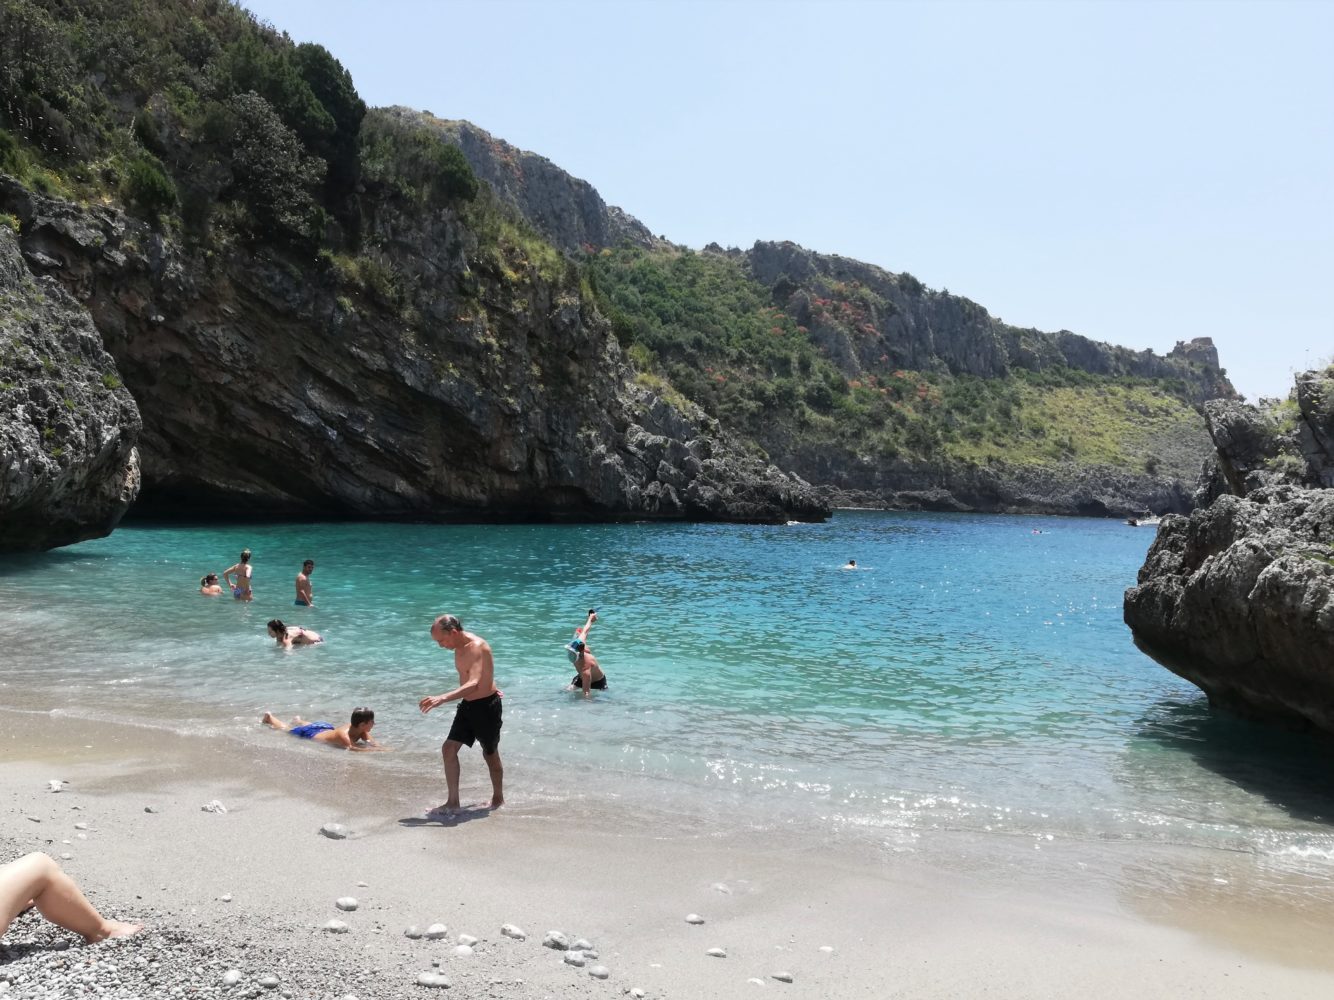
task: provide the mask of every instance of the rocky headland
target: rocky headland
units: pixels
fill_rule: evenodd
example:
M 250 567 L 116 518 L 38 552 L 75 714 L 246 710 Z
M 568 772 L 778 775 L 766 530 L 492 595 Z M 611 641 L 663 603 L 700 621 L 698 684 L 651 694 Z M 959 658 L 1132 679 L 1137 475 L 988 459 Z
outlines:
M 1246 716 L 1334 734 L 1334 488 L 1334 370 L 1302 373 L 1290 400 L 1261 409 L 1223 401 L 1206 404 L 1206 416 L 1218 452 L 1199 488 L 1200 507 L 1188 516 L 1165 518 L 1134 587 L 1125 593 L 1124 616 L 1140 649 L 1203 690 L 1212 704 Z

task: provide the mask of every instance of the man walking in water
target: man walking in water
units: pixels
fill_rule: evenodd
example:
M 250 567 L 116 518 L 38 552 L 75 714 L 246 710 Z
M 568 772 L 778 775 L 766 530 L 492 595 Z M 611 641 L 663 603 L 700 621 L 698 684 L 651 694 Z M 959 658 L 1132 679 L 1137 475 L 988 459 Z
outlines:
M 313 594 L 309 576 L 313 571 L 315 564 L 313 560 L 308 559 L 303 562 L 302 570 L 295 579 L 296 593 L 294 605 L 298 606 L 313 607 Z
M 444 694 L 420 699 L 419 709 L 424 714 L 449 701 L 459 701 L 453 722 L 441 749 L 447 786 L 447 801 L 434 812 L 460 809 L 459 789 L 460 769 L 458 754 L 461 746 L 480 743 L 484 759 L 489 769 L 493 790 L 490 806 L 493 810 L 503 805 L 503 769 L 498 750 L 502 720 L 502 695 L 494 684 L 492 651 L 488 643 L 480 636 L 464 631 L 458 618 L 447 613 L 437 618 L 431 627 L 431 636 L 439 646 L 453 651 L 460 686 Z

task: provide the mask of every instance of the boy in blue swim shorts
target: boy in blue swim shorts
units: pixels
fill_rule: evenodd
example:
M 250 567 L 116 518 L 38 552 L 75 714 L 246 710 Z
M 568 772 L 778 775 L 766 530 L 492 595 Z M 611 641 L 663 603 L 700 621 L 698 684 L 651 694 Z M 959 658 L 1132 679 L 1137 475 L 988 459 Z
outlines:
M 266 711 L 262 719 L 262 723 L 280 731 L 285 731 L 296 737 L 355 751 L 382 751 L 387 749 L 376 742 L 370 734 L 374 724 L 374 711 L 369 708 L 359 707 L 352 711 L 350 722 L 341 726 L 335 726 L 327 722 L 304 722 L 299 716 L 294 718 L 290 725 Z

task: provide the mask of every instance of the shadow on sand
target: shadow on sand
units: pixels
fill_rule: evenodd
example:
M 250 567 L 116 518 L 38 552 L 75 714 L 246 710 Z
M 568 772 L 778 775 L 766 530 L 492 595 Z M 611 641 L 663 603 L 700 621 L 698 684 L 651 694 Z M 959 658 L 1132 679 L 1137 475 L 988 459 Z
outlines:
M 1202 698 L 1186 701 L 1173 699 L 1161 701 L 1138 721 L 1137 734 L 1167 749 L 1189 754 L 1200 766 L 1283 809 L 1293 818 L 1334 826 L 1334 741 L 1320 734 L 1287 731 L 1216 711 Z
M 398 820 L 399 825 L 407 828 L 432 826 L 445 827 L 455 827 L 467 822 L 488 817 L 494 810 L 488 805 L 463 807 L 454 811 L 433 810 L 422 816 L 405 817 Z

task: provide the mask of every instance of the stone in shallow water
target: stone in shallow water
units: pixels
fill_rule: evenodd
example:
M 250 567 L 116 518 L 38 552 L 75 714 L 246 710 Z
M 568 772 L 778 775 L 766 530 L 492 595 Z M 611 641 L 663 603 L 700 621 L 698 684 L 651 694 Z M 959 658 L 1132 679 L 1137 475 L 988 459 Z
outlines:
M 727 956 L 725 949 L 718 947 L 714 947 L 706 950 L 706 955 L 717 958 L 726 958 Z
M 526 933 L 520 928 L 513 924 L 505 923 L 501 928 L 502 935 L 520 941 L 526 940 Z
M 703 917 L 695 913 L 686 915 L 685 920 L 688 924 L 697 925 L 703 924 L 705 921 Z
M 322 926 L 324 930 L 331 933 L 347 933 L 349 929 L 349 925 L 342 921 L 335 919 L 331 919 Z
M 358 900 L 354 897 L 346 896 L 348 897 L 341 897 L 336 900 L 336 907 L 340 910 L 349 912 L 357 910 L 359 906 Z
M 348 836 L 348 829 L 339 823 L 327 823 L 322 826 L 320 831 L 322 835 L 328 838 L 337 840 L 344 839 Z
M 601 965 L 595 965 L 588 970 L 589 975 L 594 978 L 606 980 L 610 974 L 608 967 Z
M 427 939 L 436 940 L 445 938 L 447 934 L 447 928 L 445 924 L 441 923 L 435 923 L 428 926 L 423 934 Z
M 554 930 L 548 932 L 544 938 L 542 944 L 546 947 L 558 950 L 567 950 L 569 947 L 569 941 L 565 934 L 559 931 Z

